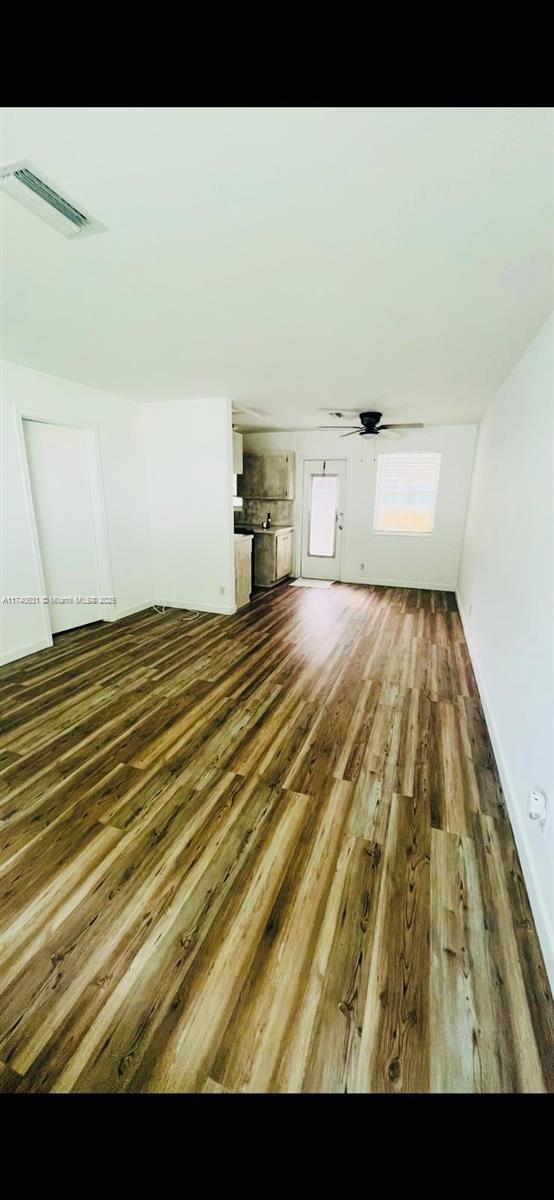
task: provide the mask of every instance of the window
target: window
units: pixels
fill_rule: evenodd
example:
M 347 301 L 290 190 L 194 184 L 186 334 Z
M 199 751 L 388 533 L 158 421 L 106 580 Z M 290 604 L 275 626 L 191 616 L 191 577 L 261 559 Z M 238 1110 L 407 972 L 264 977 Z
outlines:
M 337 483 L 337 476 L 329 475 L 312 475 L 311 482 L 310 520 L 308 554 L 312 556 L 333 558 L 335 554 L 336 519 Z
M 237 475 L 236 472 L 233 476 L 234 485 L 233 483 L 233 508 L 243 508 L 243 501 L 242 497 L 237 497 Z
M 439 453 L 393 453 L 378 455 L 378 463 L 373 531 L 378 533 L 419 535 L 432 533 L 433 527 L 441 457 Z

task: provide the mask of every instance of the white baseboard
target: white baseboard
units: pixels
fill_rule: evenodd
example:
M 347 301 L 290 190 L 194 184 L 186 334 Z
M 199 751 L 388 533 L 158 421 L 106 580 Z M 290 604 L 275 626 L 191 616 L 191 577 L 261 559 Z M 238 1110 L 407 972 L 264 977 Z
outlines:
M 197 611 L 204 613 L 212 613 L 224 615 L 234 615 L 237 610 L 235 605 L 226 604 L 217 605 L 202 603 L 194 603 L 190 601 L 177 600 L 173 599 L 157 599 L 151 602 L 159 607 L 166 607 Z
M 368 575 L 360 575 L 356 576 L 343 577 L 339 582 L 380 586 L 426 590 L 447 591 L 455 592 L 455 583 L 450 583 L 418 582 L 412 581 L 408 582 L 396 580 L 369 577 Z
M 550 984 L 554 991 L 554 934 L 551 920 L 536 875 L 533 858 L 521 812 L 516 802 L 516 795 L 511 779 L 506 755 L 499 736 L 487 689 L 471 639 L 467 617 L 464 612 L 460 596 L 456 589 L 456 598 L 462 624 L 479 691 L 482 705 L 497 765 L 524 877 Z
M 37 641 L 18 646 L 0 655 L 0 665 L 6 665 L 11 662 L 53 646 L 52 638 L 42 638 Z
M 220 605 L 194 604 L 190 602 L 171 600 L 148 600 L 124 609 L 117 609 L 113 620 L 117 621 L 123 618 L 148 609 L 155 603 L 160 606 L 226 615 L 234 615 L 237 611 L 235 605 Z M 0 654 L 0 665 L 7 665 L 12 662 L 42 650 L 49 648 L 53 645 L 52 639 L 44 637 L 35 641 L 15 647 Z
M 118 620 L 142 611 L 146 610 L 152 606 L 154 602 L 150 599 L 123 609 L 116 609 L 113 620 Z

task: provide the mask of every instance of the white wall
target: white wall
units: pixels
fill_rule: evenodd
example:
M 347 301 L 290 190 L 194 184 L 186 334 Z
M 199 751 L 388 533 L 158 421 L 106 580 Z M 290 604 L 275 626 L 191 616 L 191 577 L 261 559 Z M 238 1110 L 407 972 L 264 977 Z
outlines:
M 226 613 L 235 612 L 232 486 L 232 431 L 230 403 L 226 398 L 161 402 L 140 405 L 145 436 L 155 601 L 159 604 Z
M 342 438 L 333 432 L 260 433 L 244 435 L 244 450 L 294 449 L 297 457 L 297 474 L 294 524 L 296 528 L 296 574 L 300 571 L 300 539 L 303 463 L 306 458 L 343 458 L 347 460 L 347 494 L 345 508 L 345 532 L 341 577 L 343 581 L 447 589 L 454 589 L 457 577 L 476 435 L 476 425 L 434 427 L 411 433 L 407 432 L 400 438 Z M 391 535 L 375 534 L 373 530 L 377 452 L 441 452 L 442 458 L 434 530 L 430 536 Z
M 1 445 L 2 477 L 0 524 L 0 595 L 33 595 L 43 593 L 34 548 L 31 517 L 26 496 L 24 470 L 17 422 L 20 414 L 66 423 L 74 422 L 97 427 L 102 471 L 113 590 L 116 597 L 115 618 L 145 607 L 152 602 L 152 588 L 149 539 L 144 486 L 144 467 L 139 405 L 70 381 L 0 360 Z M 48 623 L 42 607 L 0 605 L 0 652 L 2 661 L 7 662 L 51 644 Z
M 554 316 L 549 317 L 487 411 L 480 428 L 458 585 L 459 604 L 511 817 L 549 975 L 554 987 L 554 786 L 553 753 L 554 718 L 553 639 L 553 373 Z M 529 792 L 537 786 L 546 793 L 551 813 L 544 834 L 527 817 Z

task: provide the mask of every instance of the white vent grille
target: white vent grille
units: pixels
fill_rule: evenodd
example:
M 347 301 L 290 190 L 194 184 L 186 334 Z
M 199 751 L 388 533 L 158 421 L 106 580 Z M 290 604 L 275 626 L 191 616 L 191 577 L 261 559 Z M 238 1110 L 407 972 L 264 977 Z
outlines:
M 31 164 L 26 159 L 22 161 L 5 165 L 0 167 L 0 187 L 14 198 L 68 238 L 76 238 L 107 230 L 105 226 L 93 218 L 81 205 L 77 205 L 64 195 Z

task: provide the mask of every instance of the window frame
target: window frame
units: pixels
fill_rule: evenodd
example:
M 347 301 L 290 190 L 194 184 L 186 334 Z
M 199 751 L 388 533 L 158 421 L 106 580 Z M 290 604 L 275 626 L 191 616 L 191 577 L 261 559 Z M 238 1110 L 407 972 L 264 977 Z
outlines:
M 384 451 L 377 454 L 377 470 L 375 488 L 373 523 L 373 533 L 378 536 L 429 537 L 434 534 L 437 500 L 439 488 L 442 457 L 441 451 L 422 451 L 418 452 L 410 451 Z M 381 499 L 385 466 L 383 459 L 404 455 L 412 458 L 423 457 L 437 460 L 434 491 L 430 523 L 430 529 L 423 530 L 380 529 L 377 525 L 378 518 L 381 514 Z

